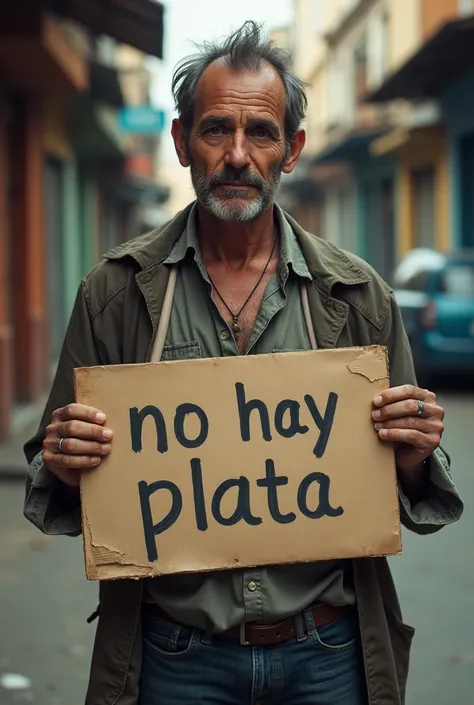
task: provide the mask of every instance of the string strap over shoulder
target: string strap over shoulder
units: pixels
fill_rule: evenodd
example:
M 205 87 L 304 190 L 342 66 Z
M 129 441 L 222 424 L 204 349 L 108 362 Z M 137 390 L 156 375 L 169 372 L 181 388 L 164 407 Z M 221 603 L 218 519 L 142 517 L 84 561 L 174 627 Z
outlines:
M 170 271 L 162 309 L 159 322 L 158 329 L 154 343 L 150 359 L 150 362 L 159 362 L 161 359 L 168 329 L 170 320 L 177 278 L 177 267 L 172 267 Z

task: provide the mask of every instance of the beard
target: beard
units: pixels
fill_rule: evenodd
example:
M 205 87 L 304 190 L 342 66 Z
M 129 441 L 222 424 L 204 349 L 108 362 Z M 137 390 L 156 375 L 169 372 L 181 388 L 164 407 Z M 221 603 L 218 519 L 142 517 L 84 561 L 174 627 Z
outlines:
M 191 160 L 191 179 L 198 201 L 204 209 L 219 220 L 228 221 L 251 221 L 256 219 L 264 213 L 274 201 L 275 195 L 281 179 L 283 162 L 271 166 L 267 180 L 263 180 L 260 176 L 253 174 L 248 167 L 238 168 L 227 165 L 222 172 L 214 174 L 208 178 Z M 251 198 L 248 190 L 243 189 L 242 186 L 252 187 L 257 190 L 257 194 Z M 222 197 L 214 195 L 214 189 L 224 184 L 228 184 L 221 189 Z M 230 182 L 239 186 L 239 188 L 233 188 Z

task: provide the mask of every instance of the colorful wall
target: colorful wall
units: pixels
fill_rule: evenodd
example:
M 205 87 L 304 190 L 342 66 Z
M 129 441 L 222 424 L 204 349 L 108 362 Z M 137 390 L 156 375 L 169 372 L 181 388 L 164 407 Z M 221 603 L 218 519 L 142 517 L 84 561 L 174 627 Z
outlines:
M 433 168 L 435 178 L 434 185 L 434 213 L 435 231 L 433 235 L 433 244 L 438 249 L 444 251 L 450 248 L 450 237 L 449 226 L 450 211 L 448 161 L 446 141 L 444 129 L 440 126 L 424 128 L 410 132 L 405 143 L 398 150 L 397 180 L 398 184 L 398 201 L 397 254 L 399 259 L 417 245 L 414 223 L 414 207 L 413 174 L 418 170 L 425 168 Z

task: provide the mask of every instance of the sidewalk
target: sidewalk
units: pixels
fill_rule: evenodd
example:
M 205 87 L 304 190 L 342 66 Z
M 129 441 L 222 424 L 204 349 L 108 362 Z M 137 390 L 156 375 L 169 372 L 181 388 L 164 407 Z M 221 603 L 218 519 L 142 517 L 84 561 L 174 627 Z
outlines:
M 12 433 L 6 438 L 0 441 L 0 479 L 23 481 L 26 470 L 26 460 L 23 451 L 23 444 L 36 432 L 44 404 L 42 400 L 21 413 L 21 417 L 14 419 Z

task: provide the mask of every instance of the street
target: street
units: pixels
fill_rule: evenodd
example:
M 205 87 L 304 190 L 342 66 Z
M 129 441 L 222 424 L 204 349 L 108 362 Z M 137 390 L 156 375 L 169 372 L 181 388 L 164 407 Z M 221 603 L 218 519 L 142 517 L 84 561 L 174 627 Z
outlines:
M 97 585 L 85 581 L 81 539 L 45 537 L 22 518 L 23 487 L 19 481 L 0 483 L 0 705 L 29 702 L 39 705 L 81 705 L 85 692 L 94 627 L 86 624 L 86 619 L 96 608 Z M 445 447 L 452 457 L 453 472 L 467 508 L 463 521 L 427 538 L 404 533 L 404 555 L 391 560 L 406 620 L 418 628 L 414 643 L 407 705 L 472 705 L 474 701 L 474 611 L 471 604 L 474 591 L 474 552 L 473 548 L 474 520 L 470 508 L 474 487 L 473 459 L 474 455 L 474 392 L 463 390 L 439 392 L 439 398 L 446 411 Z M 13 679 L 14 675 L 23 676 L 26 680 Z

